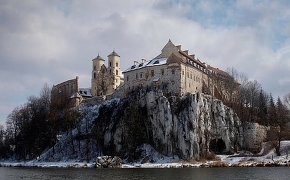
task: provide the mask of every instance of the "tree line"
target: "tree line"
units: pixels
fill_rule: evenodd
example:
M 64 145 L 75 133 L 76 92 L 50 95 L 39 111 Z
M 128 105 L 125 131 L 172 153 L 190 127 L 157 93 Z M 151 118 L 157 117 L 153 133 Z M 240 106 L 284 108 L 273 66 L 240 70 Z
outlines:
M 72 133 L 73 129 L 78 128 L 78 123 L 82 116 L 81 112 L 76 108 L 72 108 L 68 96 L 64 95 L 56 101 L 51 102 L 51 90 L 46 83 L 38 96 L 29 96 L 26 103 L 15 108 L 6 119 L 6 128 L 0 124 L 0 158 L 11 158 L 21 160 L 33 159 L 37 157 L 46 149 L 54 146 L 58 139 L 59 133 Z M 229 68 L 227 72 L 231 76 L 224 81 L 225 92 L 229 95 L 229 100 L 224 102 L 227 106 L 232 107 L 243 123 L 252 122 L 271 127 L 269 134 L 268 140 L 272 142 L 278 149 L 280 146 L 280 142 L 285 139 L 290 138 L 289 129 L 290 113 L 290 93 L 286 94 L 282 99 L 279 97 L 275 100 L 271 94 L 264 91 L 260 83 L 255 80 L 250 80 L 245 74 L 239 73 L 233 68 Z M 73 143 L 73 138 L 71 142 Z
M 277 154 L 280 155 L 280 145 L 281 141 L 286 139 L 290 139 L 290 93 L 286 94 L 282 99 L 279 97 L 275 100 L 271 93 L 267 93 L 262 87 L 262 85 L 255 80 L 250 80 L 246 75 L 242 73 L 238 73 L 234 68 L 228 68 L 227 71 L 231 78 L 227 79 L 225 82 L 225 86 L 230 97 L 235 97 L 235 98 L 225 102 L 226 105 L 232 107 L 242 122 L 242 123 L 251 122 L 270 127 L 267 134 L 267 139 L 276 149 Z
M 38 96 L 29 96 L 26 103 L 15 108 L 8 116 L 6 120 L 6 130 L 3 125 L 0 125 L 0 158 L 8 158 L 20 160 L 24 160 L 33 159 L 39 156 L 46 148 L 51 147 L 56 143 L 58 134 L 61 132 L 68 132 L 68 130 L 75 127 L 79 118 L 79 114 L 77 110 L 72 109 L 69 105 L 69 98 L 67 97 L 62 98 L 55 102 L 51 103 L 51 90 L 47 84 L 44 85 Z

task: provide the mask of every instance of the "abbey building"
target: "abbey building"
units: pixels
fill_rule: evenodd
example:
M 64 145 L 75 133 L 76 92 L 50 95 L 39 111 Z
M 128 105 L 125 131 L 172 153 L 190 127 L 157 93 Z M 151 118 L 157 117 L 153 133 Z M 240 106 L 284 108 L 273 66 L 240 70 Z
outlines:
M 98 56 L 92 60 L 91 87 L 89 88 L 78 88 L 78 78 L 66 81 L 55 86 L 53 86 L 52 93 L 52 97 L 65 93 L 71 98 L 74 105 L 77 105 L 84 100 L 91 100 L 102 101 L 106 99 L 111 99 L 117 97 L 124 97 L 128 93 L 141 88 L 152 89 L 162 89 L 163 92 L 169 95 L 181 96 L 190 93 L 200 92 L 214 96 L 214 97 L 222 100 L 233 101 L 235 96 L 232 95 L 236 93 L 235 88 L 230 89 L 227 87 L 236 87 L 239 85 L 226 72 L 208 65 L 202 62 L 193 54 L 189 54 L 187 50 L 182 50 L 180 45 L 176 46 L 169 40 L 166 45 L 162 48 L 161 53 L 151 60 L 147 60 L 143 59 L 139 62 L 136 61 L 123 72 L 120 68 L 121 62 L 120 56 L 114 51 L 107 56 L 107 65 L 105 65 L 105 61 L 98 53 Z

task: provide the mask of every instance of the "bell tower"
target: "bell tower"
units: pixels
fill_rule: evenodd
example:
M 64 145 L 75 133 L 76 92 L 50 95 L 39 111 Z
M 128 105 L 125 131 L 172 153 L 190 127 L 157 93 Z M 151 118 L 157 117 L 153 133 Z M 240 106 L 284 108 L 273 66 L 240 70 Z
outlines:
M 98 88 L 99 90 L 98 83 L 98 75 L 100 74 L 101 68 L 104 64 L 105 60 L 101 57 L 100 57 L 98 53 L 98 56 L 92 60 L 93 64 L 92 68 L 92 72 L 91 87 L 91 92 L 92 96 L 97 96 L 98 94 Z
M 111 76 L 112 74 L 113 81 L 112 88 L 111 92 L 115 91 L 118 86 L 120 86 L 121 82 L 121 75 L 122 73 L 120 67 L 120 57 L 114 50 L 112 53 L 108 55 L 108 72 Z

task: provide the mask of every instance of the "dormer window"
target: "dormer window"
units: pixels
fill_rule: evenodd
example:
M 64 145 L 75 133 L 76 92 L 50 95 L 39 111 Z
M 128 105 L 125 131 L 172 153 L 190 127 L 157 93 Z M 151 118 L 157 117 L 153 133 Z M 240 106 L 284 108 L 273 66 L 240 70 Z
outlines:
M 157 60 L 152 64 L 159 64 L 159 60 Z

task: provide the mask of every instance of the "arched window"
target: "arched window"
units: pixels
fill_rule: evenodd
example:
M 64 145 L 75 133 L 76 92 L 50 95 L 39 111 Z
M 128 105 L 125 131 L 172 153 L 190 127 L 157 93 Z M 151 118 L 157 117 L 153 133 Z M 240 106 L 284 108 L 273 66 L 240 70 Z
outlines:
M 118 70 L 116 70 L 116 75 L 118 75 Z

